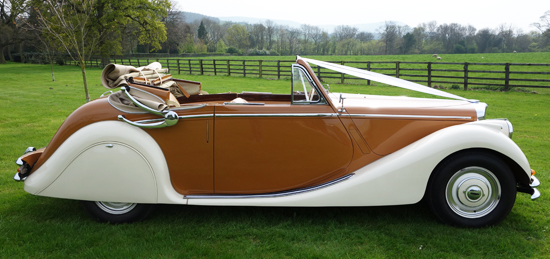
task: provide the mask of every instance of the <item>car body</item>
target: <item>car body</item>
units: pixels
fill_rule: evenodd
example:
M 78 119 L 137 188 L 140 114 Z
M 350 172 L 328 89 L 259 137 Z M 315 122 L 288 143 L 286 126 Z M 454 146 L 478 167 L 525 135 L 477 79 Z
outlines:
M 194 94 L 177 97 L 177 106 L 164 105 L 170 100 L 175 101 L 170 91 L 153 85 L 139 84 L 129 76 L 120 84 L 121 91 L 85 104 L 73 112 L 61 126 L 47 147 L 39 150 L 31 149 L 16 162 L 20 167 L 14 178 L 25 182 L 25 191 L 35 195 L 80 200 L 92 215 L 103 221 L 119 223 L 143 219 L 151 210 L 151 204 L 166 204 L 232 206 L 374 206 L 413 204 L 425 198 L 437 217 L 446 223 L 459 226 L 478 227 L 494 224 L 504 219 L 514 205 L 516 191 L 531 193 L 533 200 L 541 195 L 534 187 L 539 184 L 524 154 L 512 140 L 512 124 L 504 119 L 484 120 L 487 105 L 403 80 L 344 66 L 298 57 L 292 68 L 292 84 L 290 94 L 280 94 L 245 92 L 241 93 L 202 94 L 197 90 Z M 351 75 L 459 100 L 362 95 L 358 94 L 328 93 L 314 73 L 309 63 Z M 164 107 L 146 106 L 143 98 L 155 99 Z M 174 79 L 165 79 L 180 84 L 201 85 L 196 82 Z M 115 102 L 119 97 L 132 102 L 126 106 Z

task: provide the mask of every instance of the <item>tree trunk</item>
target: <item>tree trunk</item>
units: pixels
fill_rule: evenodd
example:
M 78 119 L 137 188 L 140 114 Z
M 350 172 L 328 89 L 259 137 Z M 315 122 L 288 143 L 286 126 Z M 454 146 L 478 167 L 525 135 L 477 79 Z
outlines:
M 50 60 L 51 71 L 52 77 L 52 81 L 55 81 L 53 66 L 53 58 L 50 57 L 49 61 Z
M 81 60 L 80 63 L 80 68 L 81 66 L 83 80 L 85 93 L 86 98 L 86 102 L 89 102 L 90 100 L 90 98 L 88 90 L 87 79 L 86 75 L 85 64 L 84 60 Z
M 9 46 L 7 47 L 8 57 L 10 61 L 14 61 L 13 57 L 11 53 L 11 47 Z
M 107 56 L 102 55 L 101 58 L 101 66 L 104 67 L 111 63 L 110 56 L 111 55 L 105 55 Z
M 24 61 L 26 60 L 24 56 L 23 55 L 23 44 L 25 43 L 21 42 L 22 43 L 18 44 L 18 51 L 21 61 L 19 62 L 23 63 L 27 63 Z
M 6 47 L 4 46 L 3 45 L 0 49 L 0 64 L 4 64 L 7 63 L 4 56 L 4 51 Z

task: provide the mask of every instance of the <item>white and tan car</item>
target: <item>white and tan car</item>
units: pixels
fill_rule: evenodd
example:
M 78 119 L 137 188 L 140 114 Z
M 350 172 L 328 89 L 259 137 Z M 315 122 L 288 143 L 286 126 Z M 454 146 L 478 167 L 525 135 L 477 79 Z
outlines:
M 506 119 L 484 120 L 487 105 L 407 81 L 359 69 L 298 57 L 292 68 L 292 83 L 288 94 L 257 93 L 253 92 L 212 94 L 202 91 L 200 83 L 172 78 L 156 64 L 140 68 L 110 65 L 105 68 L 101 79 L 108 88 L 120 87 L 121 91 L 85 104 L 72 113 L 61 126 L 47 147 L 36 151 L 32 148 L 16 162 L 20 167 L 14 178 L 25 182 L 25 191 L 35 195 L 81 200 L 88 211 L 98 220 L 116 223 L 129 222 L 141 219 L 148 215 L 154 204 L 169 204 L 223 206 L 376 206 L 414 204 L 425 198 L 437 218 L 448 224 L 470 227 L 479 227 L 498 223 L 506 217 L 512 208 L 518 191 L 530 194 L 533 200 L 541 195 L 535 188 L 539 183 L 522 151 L 512 140 L 512 124 Z M 309 64 L 387 84 L 450 98 L 455 100 L 330 93 L 324 89 Z

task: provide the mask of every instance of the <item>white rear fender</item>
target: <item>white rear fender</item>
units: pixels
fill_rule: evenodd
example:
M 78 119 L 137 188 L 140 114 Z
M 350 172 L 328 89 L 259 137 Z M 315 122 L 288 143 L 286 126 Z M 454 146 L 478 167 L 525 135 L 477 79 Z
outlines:
M 104 121 L 89 125 L 77 131 L 66 140 L 44 164 L 29 176 L 25 182 L 25 191 L 35 195 L 83 200 L 121 202 L 154 203 L 175 199 L 175 197 L 167 198 L 175 193 L 170 183 L 167 165 L 162 151 L 154 139 L 143 130 L 118 121 Z
M 421 200 L 425 192 L 430 175 L 438 164 L 447 157 L 458 151 L 475 148 L 493 150 L 506 156 L 515 161 L 527 174 L 531 171 L 526 157 L 516 144 L 501 131 L 500 122 L 483 121 L 464 124 L 443 129 L 428 136 L 398 151 L 384 157 L 354 172 L 354 176 L 349 179 L 324 188 L 299 194 L 273 198 L 212 199 L 188 199 L 188 204 L 205 205 L 232 205 L 255 206 L 367 206 L 412 204 Z

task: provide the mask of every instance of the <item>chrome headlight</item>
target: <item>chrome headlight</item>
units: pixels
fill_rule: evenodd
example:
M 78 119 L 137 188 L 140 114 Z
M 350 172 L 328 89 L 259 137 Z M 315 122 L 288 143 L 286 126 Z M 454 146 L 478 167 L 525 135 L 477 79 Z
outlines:
M 486 110 L 488 106 L 487 104 L 482 102 L 476 101 L 471 101 L 471 102 L 474 107 L 476 111 L 477 119 L 478 121 L 481 120 L 485 119 Z
M 509 138 L 512 138 L 513 132 L 513 128 L 512 124 L 508 119 L 504 119 L 508 127 Z

